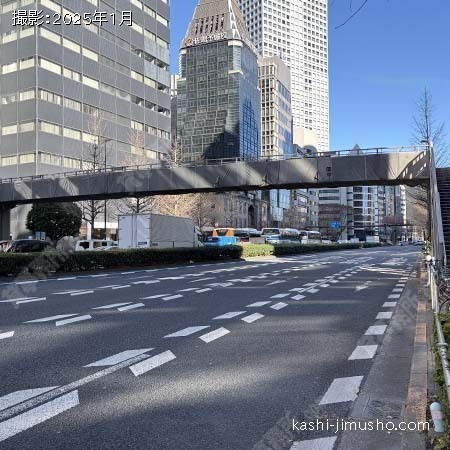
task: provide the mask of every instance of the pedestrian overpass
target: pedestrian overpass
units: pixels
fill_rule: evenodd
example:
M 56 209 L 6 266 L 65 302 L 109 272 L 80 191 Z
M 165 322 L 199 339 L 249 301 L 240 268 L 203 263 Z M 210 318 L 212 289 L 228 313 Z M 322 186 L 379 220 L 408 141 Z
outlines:
M 105 170 L 68 172 L 57 174 L 5 179 L 0 179 L 0 239 L 8 239 L 10 232 L 10 210 L 17 205 L 44 202 L 70 202 L 160 195 L 211 192 L 242 191 L 276 189 L 302 189 L 367 185 L 407 185 L 412 186 L 430 183 L 430 163 L 429 152 L 421 148 L 409 149 L 375 149 L 320 153 L 300 157 L 278 158 L 268 158 L 255 161 L 227 160 L 210 160 L 192 163 L 174 167 L 164 162 L 157 164 L 141 166 L 112 167 Z

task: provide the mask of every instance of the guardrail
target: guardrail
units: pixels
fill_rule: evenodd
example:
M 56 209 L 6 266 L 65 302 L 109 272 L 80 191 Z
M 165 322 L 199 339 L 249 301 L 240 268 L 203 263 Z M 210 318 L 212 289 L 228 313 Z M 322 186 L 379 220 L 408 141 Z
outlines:
M 56 173 L 18 177 L 0 178 L 0 184 L 47 179 L 52 179 L 95 174 L 159 169 L 169 169 L 177 167 L 195 167 L 207 165 L 210 166 L 220 166 L 226 164 L 241 162 L 274 161 L 309 158 L 355 156 L 407 152 L 428 150 L 427 146 L 417 145 L 419 146 L 399 147 L 382 147 L 359 149 L 332 151 L 285 155 L 273 155 L 262 157 L 259 159 L 232 158 L 216 159 L 205 159 L 182 163 L 175 163 L 168 160 L 164 160 L 154 163 L 139 165 L 113 166 L 94 169 L 82 169 L 74 171 L 56 172 Z M 90 164 L 87 160 L 85 164 Z

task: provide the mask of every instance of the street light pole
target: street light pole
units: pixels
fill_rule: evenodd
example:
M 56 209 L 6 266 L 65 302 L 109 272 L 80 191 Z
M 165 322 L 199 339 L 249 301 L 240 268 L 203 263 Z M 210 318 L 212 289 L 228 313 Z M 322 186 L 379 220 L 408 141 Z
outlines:
M 105 198 L 104 203 L 104 239 L 107 240 L 107 201 Z M 107 161 L 106 144 L 112 140 L 113 139 L 105 139 L 102 143 L 104 146 L 104 165 L 105 175 L 106 177 Z

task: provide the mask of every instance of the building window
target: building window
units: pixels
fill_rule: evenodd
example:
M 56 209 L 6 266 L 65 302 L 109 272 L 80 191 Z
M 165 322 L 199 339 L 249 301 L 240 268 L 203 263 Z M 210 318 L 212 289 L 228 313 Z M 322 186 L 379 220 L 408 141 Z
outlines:
M 2 129 L 2 135 L 4 136 L 13 134 L 17 134 L 17 124 L 12 124 L 14 125 L 3 126 Z

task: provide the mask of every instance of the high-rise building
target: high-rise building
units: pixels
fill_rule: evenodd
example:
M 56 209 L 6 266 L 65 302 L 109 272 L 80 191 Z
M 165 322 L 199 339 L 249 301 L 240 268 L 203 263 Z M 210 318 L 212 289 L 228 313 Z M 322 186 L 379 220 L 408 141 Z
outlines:
M 235 0 L 200 0 L 196 8 L 180 50 L 180 76 L 178 80 L 177 113 L 177 127 L 178 141 L 184 161 L 203 159 L 235 158 L 256 159 L 260 156 L 261 119 L 260 114 L 260 95 L 258 87 L 258 74 L 257 53 L 250 39 L 239 8 Z
M 64 3 L 60 0 L 1 0 L 0 12 L 0 177 L 42 174 L 74 170 L 95 166 L 131 164 L 135 158 L 157 160 L 164 156 L 170 148 L 169 5 L 166 0 L 135 0 L 118 2 L 91 0 Z M 20 21 L 17 13 L 18 9 L 22 11 Z M 58 16 L 65 20 L 56 21 Z
M 328 19 L 327 0 L 274 0 L 269 2 L 262 0 L 238 0 L 252 40 L 261 56 L 280 56 L 291 70 L 291 88 L 293 121 L 294 127 L 309 132 L 315 133 L 318 138 L 318 151 L 325 151 L 329 150 L 329 97 L 328 74 Z

